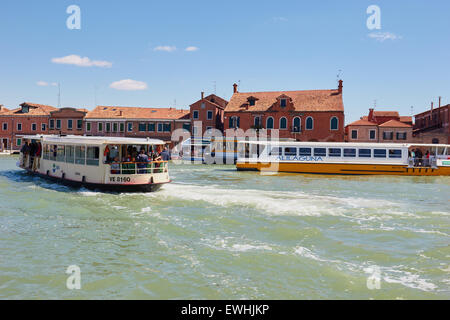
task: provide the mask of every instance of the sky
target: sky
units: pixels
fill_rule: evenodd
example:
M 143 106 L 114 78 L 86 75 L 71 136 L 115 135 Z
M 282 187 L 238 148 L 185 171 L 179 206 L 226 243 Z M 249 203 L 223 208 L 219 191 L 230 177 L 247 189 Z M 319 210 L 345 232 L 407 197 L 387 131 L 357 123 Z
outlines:
M 375 110 L 398 110 L 402 116 L 424 111 L 441 96 L 443 104 L 450 104 L 450 0 L 422 1 L 408 0 L 386 1 L 365 0 L 329 1 L 202 0 L 164 1 L 42 0 L 38 1 L 2 0 L 0 4 L 0 104 L 13 109 L 24 101 L 58 106 L 58 82 L 61 89 L 61 106 L 92 109 L 97 105 L 102 105 L 187 108 L 200 98 L 201 92 L 214 93 L 229 100 L 233 91 L 232 83 L 238 83 L 240 92 L 329 89 L 337 88 L 338 77 L 344 81 L 344 105 L 347 124 L 368 113 L 368 109 L 375 106 Z M 368 14 L 366 9 L 374 4 L 380 9 L 379 29 L 373 29 L 373 10 Z M 66 11 L 73 4 L 80 9 L 80 29 L 74 29 L 73 11 Z

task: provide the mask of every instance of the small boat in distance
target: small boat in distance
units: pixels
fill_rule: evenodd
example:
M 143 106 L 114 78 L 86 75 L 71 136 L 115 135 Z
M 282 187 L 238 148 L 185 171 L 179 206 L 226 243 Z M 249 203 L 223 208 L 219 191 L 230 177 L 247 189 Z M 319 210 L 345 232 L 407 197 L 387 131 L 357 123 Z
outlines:
M 31 174 L 72 186 L 81 186 L 91 189 L 98 189 L 106 191 L 129 192 L 150 192 L 158 190 L 164 184 L 170 182 L 167 161 L 159 161 L 157 156 L 164 146 L 164 141 L 153 139 L 110 137 L 65 136 L 47 135 L 38 135 L 36 136 L 22 136 L 25 146 L 22 147 L 18 166 Z
M 428 144 L 393 144 L 371 143 L 348 143 L 300 142 L 246 141 L 239 144 L 240 151 L 236 166 L 238 170 L 244 171 L 283 172 L 311 174 L 369 175 L 395 175 L 418 176 L 450 176 L 450 145 Z

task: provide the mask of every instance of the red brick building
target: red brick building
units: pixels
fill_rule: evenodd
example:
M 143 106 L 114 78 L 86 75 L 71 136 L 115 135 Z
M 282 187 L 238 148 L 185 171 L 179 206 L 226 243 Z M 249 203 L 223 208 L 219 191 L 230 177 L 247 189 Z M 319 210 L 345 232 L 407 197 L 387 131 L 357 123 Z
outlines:
M 450 104 L 444 106 L 440 106 L 440 99 L 438 108 L 433 108 L 433 104 L 430 110 L 415 115 L 415 123 L 413 133 L 414 137 L 417 142 L 426 143 L 431 143 L 435 144 L 439 143 L 444 144 L 450 144 Z
M 48 125 L 51 112 L 57 110 L 57 109 L 51 106 L 25 102 L 21 104 L 19 108 L 11 110 L 0 111 L 0 120 L 1 126 L 0 137 L 2 149 L 13 150 L 19 150 L 22 143 L 22 135 L 48 134 Z
M 192 132 L 190 133 L 194 136 L 203 135 L 207 129 L 217 129 L 223 132 L 224 126 L 224 111 L 226 106 L 229 102 L 214 94 L 204 97 L 204 91 L 201 94 L 201 99 L 190 105 L 190 115 Z M 200 128 L 201 123 L 201 132 L 197 132 Z
M 85 131 L 84 124 L 84 119 L 88 111 L 84 109 L 66 108 L 63 108 L 50 112 L 49 123 L 49 134 L 74 135 L 84 135 Z
M 171 141 L 172 132 L 177 129 L 183 128 L 191 132 L 191 121 L 189 115 L 189 110 L 184 110 L 172 108 L 152 108 L 130 107 L 102 106 L 98 106 L 92 111 L 88 112 L 85 118 L 85 134 L 88 136 L 111 136 L 134 137 L 147 137 L 159 139 L 167 142 Z
M 339 142 L 344 141 L 344 113 L 342 85 L 343 81 L 339 81 L 339 89 L 325 90 L 258 92 L 238 92 L 236 83 L 234 86 L 234 94 L 225 109 L 224 125 L 225 129 L 241 128 L 245 131 L 249 129 L 266 129 L 270 137 L 272 129 L 278 129 L 280 139 L 294 139 L 298 141 L 318 141 Z
M 345 130 L 346 134 L 346 141 L 351 142 L 373 142 L 396 143 L 400 143 L 413 142 L 412 127 L 412 117 L 406 116 L 400 116 L 397 111 L 374 111 L 374 109 L 369 109 L 369 115 L 361 117 L 361 119 L 346 126 Z

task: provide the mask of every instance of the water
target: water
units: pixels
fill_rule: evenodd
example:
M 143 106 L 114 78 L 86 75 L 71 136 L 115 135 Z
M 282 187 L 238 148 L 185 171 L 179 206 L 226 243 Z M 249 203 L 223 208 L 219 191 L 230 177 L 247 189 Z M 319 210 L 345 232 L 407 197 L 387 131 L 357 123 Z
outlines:
M 111 194 L 69 188 L 27 175 L 15 167 L 16 157 L 0 157 L 0 298 L 7 299 L 323 299 L 450 299 L 450 177 L 369 177 L 315 176 L 288 174 L 262 176 L 254 172 L 236 172 L 233 166 L 171 165 L 172 182 L 156 193 L 140 194 Z M 67 290 L 65 269 L 72 264 L 81 268 L 81 290 Z

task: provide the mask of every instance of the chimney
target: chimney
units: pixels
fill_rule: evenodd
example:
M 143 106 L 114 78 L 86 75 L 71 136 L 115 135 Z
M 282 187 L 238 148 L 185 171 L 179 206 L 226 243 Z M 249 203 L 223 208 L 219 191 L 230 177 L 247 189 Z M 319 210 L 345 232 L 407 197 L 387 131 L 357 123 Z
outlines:
M 431 102 L 431 111 L 433 111 L 433 102 Z
M 238 91 L 238 86 L 235 82 L 233 85 L 233 93 L 237 93 Z
M 122 116 L 123 114 L 122 110 L 119 111 L 119 116 Z
M 369 109 L 368 121 L 372 121 L 371 122 L 373 121 L 374 113 L 374 109 L 372 108 Z
M 343 80 L 339 80 L 338 90 L 339 94 L 342 94 L 343 88 Z
M 3 107 L 4 106 L 0 104 L 0 113 L 2 111 Z
M 204 98 L 204 92 L 201 92 L 201 100 L 205 99 Z

